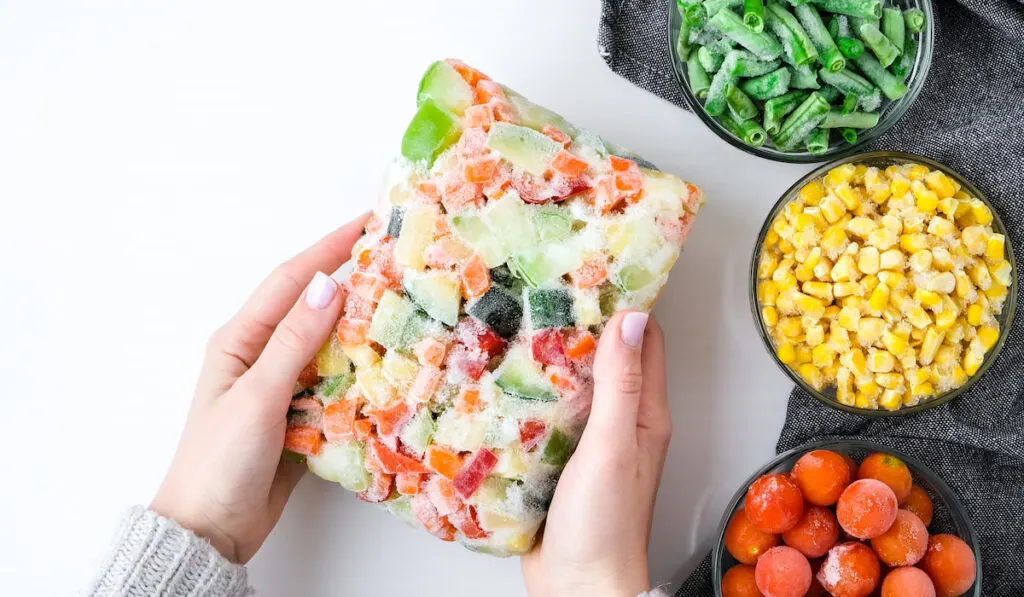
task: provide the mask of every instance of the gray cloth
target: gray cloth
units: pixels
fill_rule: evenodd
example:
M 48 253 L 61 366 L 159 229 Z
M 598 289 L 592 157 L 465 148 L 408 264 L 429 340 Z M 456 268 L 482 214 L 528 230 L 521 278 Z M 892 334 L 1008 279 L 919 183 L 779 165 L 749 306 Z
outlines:
M 209 543 L 172 521 L 139 507 L 135 507 L 125 514 L 111 550 L 96 579 L 85 594 L 92 597 L 241 597 L 250 594 L 245 567 L 230 562 L 220 555 Z
M 964 503 L 981 538 L 985 596 L 1019 596 L 1024 594 L 1024 565 L 1020 564 L 1024 533 L 1024 316 L 1018 313 L 1009 340 L 994 367 L 970 391 L 953 402 L 919 415 L 898 418 L 866 419 L 826 407 L 797 389 L 790 397 L 786 421 L 777 449 L 781 452 L 810 441 L 828 438 L 866 438 L 896 447 L 920 458 L 948 482 Z M 930 157 L 962 173 L 989 197 L 1006 223 L 1019 266 L 1024 267 L 1024 4 L 1020 0 L 952 0 L 935 2 L 937 25 L 934 59 L 924 89 L 909 112 L 888 133 L 865 149 L 902 150 Z M 673 75 L 666 31 L 670 0 L 604 0 L 597 47 L 614 72 L 681 107 L 687 107 Z M 677 597 L 712 596 L 708 558 L 678 590 Z M 763 197 L 765 210 L 776 197 Z M 1018 301 L 1024 301 L 1018 285 Z

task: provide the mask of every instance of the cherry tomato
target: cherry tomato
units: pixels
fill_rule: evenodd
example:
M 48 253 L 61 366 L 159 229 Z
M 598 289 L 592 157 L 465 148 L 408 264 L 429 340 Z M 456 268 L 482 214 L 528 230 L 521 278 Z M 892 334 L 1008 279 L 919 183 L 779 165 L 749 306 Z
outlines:
M 810 588 L 811 582 L 811 568 L 807 558 L 795 549 L 785 546 L 779 546 L 769 550 L 759 558 L 755 571 L 757 587 L 765 597 L 804 597 Z
M 782 534 L 785 544 L 795 548 L 808 558 L 815 558 L 825 555 L 828 551 L 838 541 L 839 527 L 836 517 L 828 508 L 821 506 L 811 506 L 806 508 L 803 515 L 796 526 Z
M 729 569 L 723 577 L 721 585 L 722 597 L 763 597 L 757 586 L 755 578 L 755 570 L 754 566 L 742 564 L 738 564 Z
M 860 465 L 858 475 L 860 479 L 876 479 L 888 485 L 892 489 L 900 503 L 909 496 L 913 483 L 911 473 L 906 464 L 896 457 L 885 453 L 874 453 L 866 458 Z
M 928 531 L 923 522 L 914 514 L 906 510 L 899 510 L 893 524 L 888 531 L 871 540 L 871 545 L 882 562 L 889 566 L 896 567 L 914 565 L 923 558 L 928 547 Z
M 842 528 L 851 535 L 860 539 L 868 539 L 876 537 L 887 531 L 895 520 L 898 509 L 897 499 L 891 488 L 882 482 L 874 479 L 861 479 L 853 483 L 845 489 L 837 504 L 837 518 Z
M 757 479 L 748 490 L 745 504 L 746 514 L 755 525 L 766 533 L 781 533 L 795 526 L 803 512 L 804 500 L 799 487 L 790 476 L 782 474 L 768 474 Z
M 843 490 L 852 480 L 850 468 L 841 454 L 826 450 L 816 450 L 804 454 L 796 463 L 792 471 L 794 479 L 808 502 L 821 506 L 828 506 L 836 503 Z
M 933 505 L 931 500 L 927 493 L 919 486 L 913 485 L 907 498 L 901 503 L 901 507 L 917 515 L 926 526 L 930 525 L 933 515 Z
M 976 578 L 976 560 L 972 549 L 961 539 L 953 535 L 945 534 L 931 536 L 927 551 L 919 566 L 929 575 L 935 586 L 937 597 L 958 597 L 969 590 Z
M 858 478 L 859 467 L 857 463 L 850 455 L 845 453 L 840 453 L 846 462 L 850 470 L 851 480 L 854 480 Z
M 925 572 L 918 568 L 910 567 L 901 567 L 893 570 L 885 577 L 881 589 L 881 597 L 937 597 L 934 584 Z
M 830 550 L 817 576 L 818 581 L 834 597 L 868 597 L 879 583 L 881 569 L 878 559 L 869 547 L 861 543 L 850 542 L 837 545 Z
M 735 513 L 726 530 L 725 537 L 725 545 L 730 554 L 738 561 L 743 564 L 754 564 L 765 551 L 780 544 L 780 539 L 778 535 L 766 533 L 762 531 L 750 521 L 743 507 Z

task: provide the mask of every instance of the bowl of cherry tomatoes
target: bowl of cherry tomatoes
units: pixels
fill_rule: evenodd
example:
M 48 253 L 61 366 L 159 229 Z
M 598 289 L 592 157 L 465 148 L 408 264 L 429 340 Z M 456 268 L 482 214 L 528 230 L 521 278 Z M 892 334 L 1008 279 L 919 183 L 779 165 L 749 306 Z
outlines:
M 980 597 L 982 569 L 977 537 L 963 506 L 946 483 L 917 459 L 884 446 L 864 440 L 816 442 L 781 454 L 755 473 L 731 500 L 720 527 L 712 560 L 712 576 L 717 597 Z

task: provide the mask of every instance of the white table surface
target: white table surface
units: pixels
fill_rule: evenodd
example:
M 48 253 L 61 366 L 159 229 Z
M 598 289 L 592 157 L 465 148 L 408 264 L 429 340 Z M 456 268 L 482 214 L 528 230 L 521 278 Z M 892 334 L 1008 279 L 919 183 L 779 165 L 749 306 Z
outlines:
M 667 332 L 674 433 L 657 507 L 651 551 L 652 578 L 669 579 L 708 547 L 727 500 L 750 472 L 772 456 L 790 385 L 761 346 L 748 312 L 746 272 L 754 237 L 772 201 L 809 167 L 781 165 L 746 155 L 717 138 L 696 118 L 609 72 L 595 49 L 598 0 L 460 1 L 303 1 L 48 2 L 11 0 L 0 5 L 0 308 L 0 450 L 4 455 L 0 499 L 0 585 L 6 595 L 70 595 L 87 581 L 125 506 L 149 501 L 174 451 L 208 335 L 225 320 L 272 267 L 372 204 L 382 172 L 412 114 L 417 80 L 430 59 L 458 56 L 528 96 L 702 186 L 710 198 L 656 311 Z M 399 594 L 503 597 L 524 595 L 517 559 L 498 560 L 438 542 L 311 475 L 301 482 L 279 526 L 250 565 L 252 582 L 261 594 L 314 596 Z

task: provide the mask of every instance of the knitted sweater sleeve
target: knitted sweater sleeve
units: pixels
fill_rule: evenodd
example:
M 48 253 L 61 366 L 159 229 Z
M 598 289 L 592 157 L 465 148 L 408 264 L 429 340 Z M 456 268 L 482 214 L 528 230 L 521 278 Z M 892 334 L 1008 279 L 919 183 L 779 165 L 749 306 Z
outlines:
M 97 577 L 85 594 L 91 597 L 150 597 L 154 596 L 181 597 L 240 597 L 252 594 L 244 567 L 230 562 L 222 556 L 206 541 L 172 521 L 140 507 L 136 506 L 125 514 L 113 545 Z

